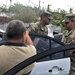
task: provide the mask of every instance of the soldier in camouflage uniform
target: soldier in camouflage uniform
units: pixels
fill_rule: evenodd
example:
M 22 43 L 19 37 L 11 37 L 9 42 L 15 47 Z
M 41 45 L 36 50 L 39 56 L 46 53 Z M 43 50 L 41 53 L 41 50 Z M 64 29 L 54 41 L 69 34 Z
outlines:
M 39 33 L 45 35 L 49 34 L 48 33 L 48 30 L 46 26 L 47 25 L 50 23 L 51 19 L 52 19 L 51 14 L 52 13 L 46 11 L 42 13 L 40 18 L 40 22 L 34 23 L 30 23 L 30 25 L 29 30 L 33 33 Z
M 67 30 L 64 30 L 63 34 L 62 41 L 63 42 L 66 44 L 71 44 L 75 43 L 75 15 L 73 14 L 68 14 L 70 15 L 66 15 L 65 18 L 64 22 L 65 22 L 64 26 L 65 26 Z M 71 58 L 71 68 L 70 75 L 75 75 L 75 50 L 71 50 L 70 52 Z

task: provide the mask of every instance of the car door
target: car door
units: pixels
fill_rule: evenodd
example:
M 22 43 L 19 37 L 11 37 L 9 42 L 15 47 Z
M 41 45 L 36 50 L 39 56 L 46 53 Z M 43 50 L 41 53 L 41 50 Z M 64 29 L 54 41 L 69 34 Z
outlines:
M 35 65 L 34 69 L 31 71 L 30 75 L 33 75 L 31 74 L 36 75 L 61 75 L 59 74 L 64 75 L 68 75 L 70 71 L 70 57 L 69 56 L 67 57 L 63 57 L 59 59 L 61 60 L 57 59 L 54 59 L 50 61 L 53 63 L 49 64 L 51 62 L 47 61 L 45 62 L 46 61 L 40 62 L 40 66 L 39 64 L 39 63 Z M 2 75 L 14 75 L 15 74 L 24 68 L 36 61 L 49 55 L 63 51 L 68 51 L 74 49 L 75 49 L 75 44 L 71 45 L 67 45 L 59 47 L 52 49 L 51 50 L 53 51 L 48 50 L 37 54 L 31 57 L 26 60 L 25 60 L 14 67 L 8 71 L 4 74 Z M 39 67 L 40 69 L 42 71 L 39 71 Z M 44 62 L 45 64 L 43 65 Z M 41 67 L 42 64 L 43 66 Z M 66 64 L 65 62 L 66 60 Z M 25 75 L 27 75 L 26 73 Z
M 31 75 L 68 75 L 70 71 L 70 58 L 63 58 L 61 57 L 65 57 L 67 52 L 69 51 L 65 52 L 66 51 L 62 52 L 59 52 L 43 58 L 39 60 L 38 60 L 34 68 L 31 73 Z M 36 46 L 37 52 L 38 53 L 40 53 L 49 49 L 55 48 L 61 46 L 65 45 L 61 42 L 53 38 L 46 36 L 48 37 L 44 36 L 43 37 L 40 35 L 36 36 L 38 35 L 36 35 L 33 41 L 35 48 Z M 49 61 L 52 59 L 57 59 L 57 60 L 55 60 Z M 58 59 L 56 58 L 60 58 L 62 59 Z
M 65 58 L 54 60 L 50 60 L 41 62 L 37 62 L 35 66 L 30 75 L 68 75 L 70 71 L 70 58 L 68 57 L 69 58 Z

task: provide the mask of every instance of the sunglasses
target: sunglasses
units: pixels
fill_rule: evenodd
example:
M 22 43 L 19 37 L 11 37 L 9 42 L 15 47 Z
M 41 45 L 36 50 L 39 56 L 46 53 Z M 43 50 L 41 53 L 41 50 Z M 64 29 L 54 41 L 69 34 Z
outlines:
M 68 23 L 70 22 L 74 22 L 74 20 L 70 20 L 69 22 L 64 22 L 66 23 L 64 24 L 70 24 Z
M 69 22 L 65 22 L 65 24 L 69 24 Z
M 64 23 L 66 24 L 70 24 L 68 23 L 71 22 L 74 22 L 75 20 L 75 19 L 70 19 L 69 18 L 69 22 L 67 22 Z

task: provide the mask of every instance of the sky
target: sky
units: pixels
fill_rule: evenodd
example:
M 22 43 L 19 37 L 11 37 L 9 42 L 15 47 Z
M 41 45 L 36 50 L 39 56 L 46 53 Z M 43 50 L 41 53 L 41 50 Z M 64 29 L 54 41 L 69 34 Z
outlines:
M 75 10 L 75 0 L 17 0 L 12 0 L 12 5 L 15 3 L 20 3 L 24 5 L 34 6 L 38 7 L 39 5 L 39 1 L 40 1 L 40 7 L 43 8 L 47 8 L 48 3 L 50 5 L 50 9 L 55 10 L 59 8 L 59 9 L 63 9 L 67 11 L 69 11 L 69 8 L 73 8 L 74 12 Z M 8 6 L 10 6 L 10 0 L 1 0 L 0 3 L 0 5 L 4 4 Z

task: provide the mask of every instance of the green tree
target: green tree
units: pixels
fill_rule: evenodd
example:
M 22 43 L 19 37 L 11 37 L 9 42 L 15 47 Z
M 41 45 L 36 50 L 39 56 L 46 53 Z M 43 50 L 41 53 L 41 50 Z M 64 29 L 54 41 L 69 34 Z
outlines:
M 28 6 L 24 6 L 21 4 L 15 4 L 9 8 L 10 12 L 13 13 L 14 16 L 11 17 L 14 19 L 18 19 L 28 23 L 28 22 L 37 21 L 38 17 L 36 13 L 34 13 L 36 12 L 31 9 L 33 8 Z
M 59 13 L 53 13 L 52 15 L 55 20 L 63 20 L 63 18 L 61 14 Z

